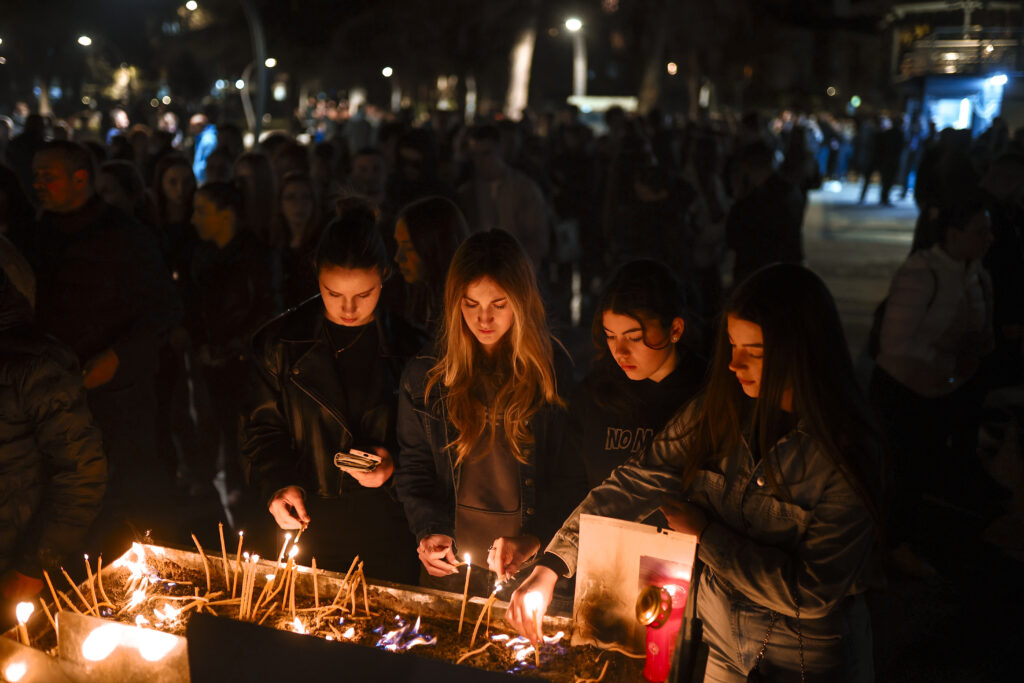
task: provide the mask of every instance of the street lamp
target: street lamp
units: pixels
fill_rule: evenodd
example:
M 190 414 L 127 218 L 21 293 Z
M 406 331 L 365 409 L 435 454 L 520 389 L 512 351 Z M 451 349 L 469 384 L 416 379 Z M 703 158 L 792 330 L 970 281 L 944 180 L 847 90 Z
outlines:
M 587 69 L 587 60 L 585 40 L 582 33 L 583 23 L 578 17 L 568 17 L 564 24 L 566 29 L 572 34 L 573 44 L 573 96 L 584 97 L 586 93 Z
M 265 61 L 264 63 L 267 68 L 273 68 L 277 65 L 277 61 L 276 59 L 272 57 L 268 57 Z
M 198 3 L 194 0 L 189 0 L 185 4 L 185 8 L 189 11 L 195 11 L 198 7 Z
M 91 38 L 87 35 L 83 35 L 78 37 L 77 41 L 80 46 L 86 47 L 91 46 L 93 42 Z
M 393 74 L 393 70 L 391 66 L 386 66 L 382 69 L 381 73 L 384 78 L 390 78 Z

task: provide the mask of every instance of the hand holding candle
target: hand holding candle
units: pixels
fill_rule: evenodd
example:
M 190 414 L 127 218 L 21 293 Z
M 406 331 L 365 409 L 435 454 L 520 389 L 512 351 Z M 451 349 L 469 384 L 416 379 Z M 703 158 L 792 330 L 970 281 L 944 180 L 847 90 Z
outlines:
M 541 631 L 538 627 L 538 619 L 542 618 L 553 596 L 554 588 L 559 576 L 552 570 L 543 566 L 537 566 L 530 575 L 513 593 L 509 600 L 509 605 L 505 614 L 506 621 L 523 636 L 535 643 L 540 643 Z M 537 597 L 531 597 L 529 606 L 525 599 L 532 593 L 536 593 L 540 598 L 537 604 Z
M 539 651 L 543 636 L 542 622 L 545 605 L 545 597 L 541 592 L 536 590 L 526 593 L 523 597 L 523 605 L 528 619 L 531 620 L 536 630 L 535 651 L 536 661 L 536 665 L 540 667 Z

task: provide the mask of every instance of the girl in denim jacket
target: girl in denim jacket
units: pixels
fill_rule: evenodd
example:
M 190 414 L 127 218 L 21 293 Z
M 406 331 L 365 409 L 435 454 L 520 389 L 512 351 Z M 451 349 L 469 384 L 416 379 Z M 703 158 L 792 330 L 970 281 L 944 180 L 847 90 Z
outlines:
M 870 623 L 863 596 L 876 574 L 880 442 L 866 402 L 859 392 L 833 299 L 820 279 L 799 265 L 772 265 L 757 272 L 735 290 L 721 325 L 708 387 L 702 396 L 670 422 L 645 453 L 621 466 L 584 500 L 547 547 L 543 560 L 512 598 L 506 618 L 527 636 L 534 637 L 521 597 L 532 590 L 548 596 L 558 574 L 571 576 L 576 570 L 580 513 L 639 520 L 660 507 L 674 529 L 699 536 L 698 557 L 705 565 L 697 592 L 697 613 L 704 623 L 704 638 L 710 648 L 706 681 L 744 681 L 755 666 L 769 680 L 873 681 Z M 763 662 L 757 657 L 770 627 L 771 631 Z

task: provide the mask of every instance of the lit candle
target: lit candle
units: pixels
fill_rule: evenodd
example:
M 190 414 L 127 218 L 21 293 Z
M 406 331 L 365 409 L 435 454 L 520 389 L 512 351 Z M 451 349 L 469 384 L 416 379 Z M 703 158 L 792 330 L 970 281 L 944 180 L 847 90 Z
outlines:
M 94 582 L 93 584 L 94 578 L 90 563 L 88 554 L 84 554 L 84 560 L 87 571 L 87 576 L 93 603 L 97 608 L 97 615 L 98 613 L 98 604 Z
M 497 593 L 501 590 L 502 586 L 500 583 L 496 583 L 492 592 L 483 606 L 479 615 L 472 634 L 470 648 L 474 645 L 479 628 L 484 619 L 485 614 L 489 614 L 491 608 L 494 602 L 497 598 Z M 488 621 L 488 628 L 489 626 L 489 619 Z
M 540 667 L 540 659 L 539 654 L 540 646 L 543 641 L 542 624 L 543 613 L 542 608 L 544 600 L 542 593 L 538 591 L 532 591 L 523 596 L 524 607 L 527 613 L 528 617 L 532 617 L 536 631 L 536 645 L 535 649 L 536 665 Z
M 235 568 L 232 585 L 232 598 L 235 597 L 239 572 L 241 568 L 241 559 L 244 536 L 244 531 L 240 531 L 238 545 L 236 555 L 236 559 Z
M 277 563 L 280 567 L 280 565 L 287 549 L 289 543 L 291 539 L 291 533 L 286 533 L 284 537 L 284 542 L 281 548 L 279 555 L 277 559 Z
M 460 615 L 458 634 L 461 635 L 468 598 L 468 591 L 470 583 L 471 561 L 470 553 L 466 553 L 464 557 L 466 569 L 466 575 L 464 591 Z
M 30 646 L 30 642 L 26 624 L 34 609 L 33 603 L 29 602 L 22 602 L 17 604 L 16 609 L 16 615 L 18 623 L 18 631 L 20 639 L 23 645 Z

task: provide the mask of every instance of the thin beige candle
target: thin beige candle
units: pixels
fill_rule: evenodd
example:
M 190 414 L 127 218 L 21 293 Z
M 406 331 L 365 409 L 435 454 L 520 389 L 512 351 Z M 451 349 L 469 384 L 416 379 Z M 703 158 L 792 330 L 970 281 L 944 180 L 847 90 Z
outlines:
M 531 591 L 524 596 L 523 603 L 528 615 L 533 619 L 536 632 L 535 654 L 536 666 L 540 667 L 540 657 L 539 653 L 543 638 L 542 620 L 543 618 L 542 606 L 544 601 L 543 595 L 538 591 Z
M 48 608 L 45 603 L 45 600 L 40 596 L 39 601 L 55 633 L 56 633 L 57 627 L 54 619 Z
M 279 553 L 276 564 L 277 563 L 279 568 L 283 559 L 289 543 L 291 539 L 291 534 L 286 532 L 284 542 Z
M 319 602 L 318 579 L 317 564 L 316 559 L 314 556 L 312 560 L 313 588 L 314 588 L 314 605 L 316 609 L 319 609 Z
M 288 594 L 288 603 L 292 619 L 295 619 L 295 586 L 297 575 L 297 566 L 293 559 L 292 564 L 290 583 Z M 293 545 L 293 549 L 298 547 Z
M 225 541 L 223 523 L 219 523 L 219 532 L 222 555 L 221 556 L 226 588 L 230 588 L 229 562 L 227 558 Z
M 239 572 L 241 568 L 241 559 L 244 536 L 244 531 L 240 531 L 238 545 L 236 555 L 236 559 L 235 568 L 232 585 L 232 598 L 235 597 Z
M 471 648 L 473 647 L 479 628 L 484 619 L 485 615 L 493 604 L 497 597 L 497 593 L 501 588 L 501 584 L 496 584 L 494 589 L 482 608 L 475 625 L 471 640 Z
M 245 553 L 245 563 L 242 569 L 242 584 L 240 598 L 240 619 L 245 619 L 248 612 L 248 585 L 250 573 L 250 557 L 248 553 Z
M 254 612 L 258 612 L 260 607 L 263 603 L 263 601 L 274 582 L 275 575 L 271 574 L 272 575 L 267 575 L 268 577 L 264 586 L 256 602 Z
M 197 548 L 203 562 L 205 574 L 207 594 L 211 591 L 210 583 L 210 578 L 208 562 L 204 550 L 193 532 L 191 536 Z
M 30 602 L 22 602 L 17 604 L 16 609 L 16 614 L 18 625 L 18 631 L 20 639 L 23 645 L 30 647 L 31 643 L 29 637 L 26 624 L 34 609 L 34 604 Z
M 62 611 L 62 607 L 56 591 L 54 587 L 47 571 L 43 569 L 43 574 L 46 581 L 53 597 L 55 607 L 58 612 Z
M 97 579 L 97 582 L 100 594 L 104 601 L 109 604 L 112 604 L 107 596 L 103 585 L 102 574 L 102 554 L 98 558 L 98 563 L 96 575 Z
M 360 577 L 362 585 L 362 591 L 364 606 L 367 616 L 371 614 L 368 602 L 368 590 L 366 578 L 361 565 L 360 568 Z
M 62 566 L 61 570 L 66 579 L 73 589 L 74 592 L 87 609 L 86 614 L 91 613 L 93 609 L 78 588 L 64 568 Z
M 471 563 L 471 557 L 469 553 L 465 553 L 464 557 L 466 569 L 466 575 L 463 598 L 461 608 L 458 632 L 460 636 L 463 628 L 465 613 L 468 600 L 468 591 L 470 583 Z
M 89 586 L 93 602 L 93 606 L 96 608 L 98 616 L 98 602 L 96 594 L 96 589 L 94 583 L 94 578 L 90 563 L 88 554 L 84 554 L 84 558 L 85 566 L 86 567 Z

